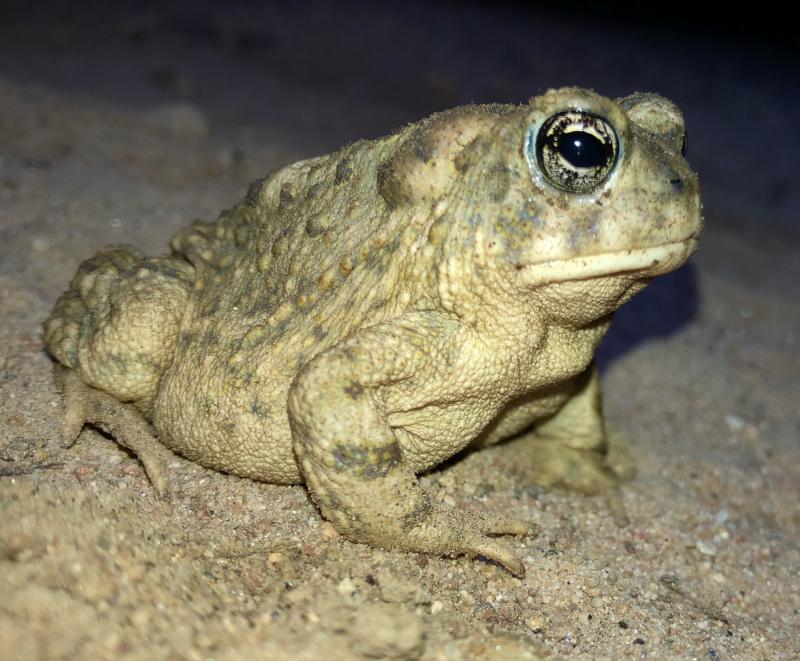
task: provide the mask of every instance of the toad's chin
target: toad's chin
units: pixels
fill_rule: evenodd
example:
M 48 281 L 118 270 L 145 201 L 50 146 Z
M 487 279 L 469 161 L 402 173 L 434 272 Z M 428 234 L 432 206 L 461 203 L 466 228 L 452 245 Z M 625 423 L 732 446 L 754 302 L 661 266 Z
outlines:
M 667 243 L 658 246 L 552 260 L 521 266 L 519 270 L 520 283 L 527 287 L 536 287 L 560 282 L 575 281 L 610 275 L 635 273 L 643 278 L 649 278 L 675 270 L 684 263 L 696 248 L 698 241 L 695 235 L 684 240 Z

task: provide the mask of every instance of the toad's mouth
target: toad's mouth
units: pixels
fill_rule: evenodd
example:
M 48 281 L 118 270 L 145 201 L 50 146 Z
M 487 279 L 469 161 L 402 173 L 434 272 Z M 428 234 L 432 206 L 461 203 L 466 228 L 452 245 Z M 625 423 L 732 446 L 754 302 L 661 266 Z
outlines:
M 675 270 L 684 263 L 696 248 L 699 239 L 694 235 L 682 241 L 668 243 L 652 247 L 553 260 L 521 266 L 519 270 L 520 280 L 524 286 L 533 287 L 561 282 L 582 280 L 596 277 L 635 272 L 645 279 Z

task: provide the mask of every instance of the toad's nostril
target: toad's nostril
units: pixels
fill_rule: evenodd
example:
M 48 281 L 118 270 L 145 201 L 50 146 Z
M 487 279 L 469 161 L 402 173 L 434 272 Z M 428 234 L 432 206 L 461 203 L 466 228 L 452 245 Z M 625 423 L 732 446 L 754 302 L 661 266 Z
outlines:
M 670 184 L 672 185 L 674 192 L 679 192 L 683 191 L 684 185 L 683 179 L 677 177 L 674 178 L 670 179 Z

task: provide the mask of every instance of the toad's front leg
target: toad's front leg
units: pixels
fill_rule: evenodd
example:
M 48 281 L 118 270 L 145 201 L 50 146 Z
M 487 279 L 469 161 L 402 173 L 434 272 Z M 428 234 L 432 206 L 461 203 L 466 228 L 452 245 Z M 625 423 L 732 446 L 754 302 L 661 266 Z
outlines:
M 401 381 L 436 377 L 435 361 L 452 349 L 453 322 L 433 314 L 421 313 L 367 328 L 312 360 L 297 376 L 290 392 L 288 407 L 295 451 L 311 495 L 324 514 L 348 539 L 380 547 L 442 555 L 482 556 L 499 562 L 516 575 L 524 575 L 524 567 L 508 542 L 490 537 L 499 534 L 526 534 L 531 529 L 527 523 L 494 515 L 472 513 L 435 505 L 419 484 L 380 404 L 380 387 Z

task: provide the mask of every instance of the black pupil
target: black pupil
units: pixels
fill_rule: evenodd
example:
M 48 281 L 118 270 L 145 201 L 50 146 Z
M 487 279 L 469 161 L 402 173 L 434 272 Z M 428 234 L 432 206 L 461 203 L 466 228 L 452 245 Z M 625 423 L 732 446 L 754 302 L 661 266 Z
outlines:
M 558 153 L 574 167 L 585 168 L 593 168 L 605 166 L 612 156 L 612 146 L 602 141 L 592 134 L 584 131 L 572 131 L 561 135 L 558 141 Z

